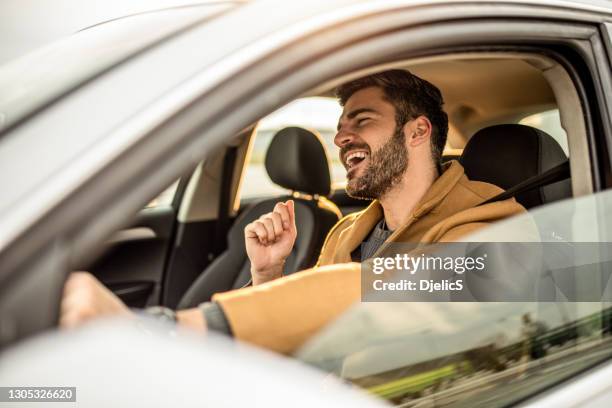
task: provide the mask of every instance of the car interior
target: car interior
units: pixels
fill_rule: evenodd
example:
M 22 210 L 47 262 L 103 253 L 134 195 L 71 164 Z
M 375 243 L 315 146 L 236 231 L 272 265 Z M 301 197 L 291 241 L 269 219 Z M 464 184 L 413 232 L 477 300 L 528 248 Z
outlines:
M 249 264 L 244 245 L 243 229 L 247 224 L 273 208 L 276 203 L 291 198 L 295 199 L 298 234 L 296 245 L 285 266 L 285 275 L 314 266 L 327 231 L 345 214 L 364 209 L 370 202 L 348 197 L 340 180 L 333 180 L 331 173 L 337 151 L 332 151 L 333 129 L 314 129 L 307 123 L 296 122 L 272 129 L 264 160 L 265 172 L 280 193 L 241 197 L 244 188 L 259 189 L 245 175 L 254 155 L 258 138 L 262 131 L 256 123 L 242 131 L 223 148 L 203 160 L 194 172 L 183 177 L 165 195 L 165 202 L 159 197 L 137 215 L 129 226 L 112 237 L 102 255 L 93 264 L 85 266 L 130 306 L 141 307 L 159 304 L 174 308 L 187 308 L 208 300 L 215 293 L 242 287 L 249 283 Z M 368 73 L 394 68 L 406 69 L 438 86 L 442 92 L 449 119 L 449 133 L 443 161 L 459 160 L 471 179 L 493 183 L 505 189 L 520 188 L 510 193 L 529 210 L 558 200 L 593 193 L 585 124 L 577 92 L 568 74 L 560 64 L 544 55 L 506 52 L 470 52 L 428 57 L 368 68 L 324 83 L 301 97 L 333 98 L 333 89 L 341 83 Z
M 314 266 L 329 230 L 345 215 L 364 210 L 371 202 L 350 197 L 345 190 L 345 171 L 333 141 L 340 111 L 333 89 L 350 80 L 389 69 L 406 69 L 441 89 L 449 119 L 449 132 L 442 162 L 459 161 L 470 179 L 495 184 L 506 191 L 484 203 L 513 197 L 529 211 L 481 230 L 467 240 L 505 244 L 533 220 L 546 244 L 532 265 L 517 257 L 527 276 L 538 276 L 541 268 L 552 300 L 524 306 L 521 301 L 475 302 L 378 302 L 365 298 L 290 354 L 292 358 L 321 371 L 338 380 L 400 406 L 562 405 L 602 395 L 599 386 L 606 383 L 611 355 L 612 309 L 609 302 L 584 301 L 576 296 L 610 289 L 610 250 L 597 245 L 597 257 L 581 257 L 581 244 L 609 244 L 612 201 L 605 189 L 611 184 L 609 107 L 606 90 L 610 85 L 611 14 L 606 6 L 512 3 L 486 8 L 476 5 L 351 3 L 295 5 L 302 13 L 270 13 L 265 24 L 251 24 L 262 10 L 256 2 L 214 2 L 125 17 L 88 28 L 4 72 L 1 78 L 7 89 L 0 118 L 8 167 L 18 169 L 4 175 L 10 199 L 6 201 L 0 336 L 2 347 L 58 325 L 62 290 L 70 270 L 89 270 L 132 309 L 161 305 L 177 310 L 193 307 L 219 293 L 250 285 L 250 266 L 244 243 L 244 227 L 282 201 L 294 199 L 298 232 L 296 243 L 283 269 L 286 276 Z M 164 363 L 149 352 L 141 364 L 132 357 L 148 347 L 123 347 L 122 358 L 104 361 L 105 366 L 150 369 Z M 81 334 L 68 332 L 72 346 L 117 351 L 113 344 L 89 344 Z M 182 335 L 170 327 L 163 332 L 162 348 Z M 307 308 L 326 301 L 318 296 L 296 299 Z M 157 337 L 138 318 L 135 327 L 149 337 Z M 505 262 L 511 282 L 518 277 L 514 262 Z M 242 360 L 234 344 L 228 344 L 232 360 Z M 51 372 L 82 371 L 54 364 Z M 221 394 L 235 386 L 219 380 Z M 583 266 L 593 279 L 576 274 Z M 207 41 L 223 33 L 223 41 Z M 591 370 L 604 375 L 593 380 Z M 228 26 L 245 28 L 229 33 Z

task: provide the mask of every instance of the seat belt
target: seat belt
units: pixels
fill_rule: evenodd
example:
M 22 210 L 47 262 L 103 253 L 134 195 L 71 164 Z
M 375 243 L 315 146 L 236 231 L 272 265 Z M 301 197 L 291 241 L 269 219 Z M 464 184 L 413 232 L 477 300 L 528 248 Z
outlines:
M 217 256 L 225 249 L 226 245 L 227 234 L 229 227 L 229 210 L 230 190 L 232 183 L 232 178 L 236 160 L 238 147 L 231 147 L 226 150 L 226 153 L 224 159 L 219 200 L 218 215 L 214 236 L 213 251 L 214 256 Z
M 531 177 L 501 193 L 479 204 L 478 206 L 508 199 L 525 192 L 530 191 L 536 188 L 547 185 L 570 178 L 570 169 L 569 160 L 568 160 L 538 175 Z

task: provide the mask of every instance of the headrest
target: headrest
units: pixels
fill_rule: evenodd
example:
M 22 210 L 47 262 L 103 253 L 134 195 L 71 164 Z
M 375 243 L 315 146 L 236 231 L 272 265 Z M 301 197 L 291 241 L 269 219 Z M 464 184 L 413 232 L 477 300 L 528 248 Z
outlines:
M 331 179 L 327 155 L 320 136 L 305 129 L 297 127 L 289 127 L 281 130 L 275 135 L 266 153 L 265 166 L 271 181 L 287 189 L 312 195 L 328 196 L 331 190 Z
M 529 178 L 537 175 L 567 160 L 564 151 L 554 138 L 541 130 L 527 126 L 515 124 L 508 124 L 488 127 L 480 130 L 470 139 L 465 147 L 460 160 L 469 179 L 494 184 L 506 190 Z M 515 199 L 525 207 L 529 208 L 572 196 L 570 180 L 565 180 L 553 184 L 519 194 Z

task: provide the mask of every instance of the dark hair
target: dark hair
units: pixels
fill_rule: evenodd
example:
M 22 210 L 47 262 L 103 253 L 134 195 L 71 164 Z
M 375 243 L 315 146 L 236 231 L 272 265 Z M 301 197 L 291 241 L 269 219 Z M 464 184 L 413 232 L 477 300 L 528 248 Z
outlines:
M 396 108 L 396 123 L 398 127 L 402 126 L 407 122 L 421 115 L 426 116 L 432 124 L 431 148 L 434 162 L 439 169 L 444 147 L 446 143 L 448 130 L 448 117 L 442 107 L 444 103 L 440 90 L 429 82 L 418 77 L 407 71 L 395 69 L 382 72 L 359 78 L 339 86 L 336 90 L 336 95 L 340 101 L 340 105 L 344 106 L 348 99 L 357 91 L 370 87 L 378 87 L 382 89 L 387 100 Z

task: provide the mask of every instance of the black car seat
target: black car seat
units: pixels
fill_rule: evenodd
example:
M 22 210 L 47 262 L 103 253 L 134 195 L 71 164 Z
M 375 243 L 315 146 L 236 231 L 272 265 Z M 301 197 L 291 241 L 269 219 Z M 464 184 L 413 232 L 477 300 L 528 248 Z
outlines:
M 184 295 L 178 305 L 179 309 L 193 307 L 209 299 L 215 293 L 242 287 L 250 281 L 250 262 L 247 256 L 244 239 L 244 227 L 266 213 L 271 212 L 277 203 L 289 199 L 294 199 L 296 224 L 298 233 L 294 247 L 285 264 L 284 275 L 314 266 L 327 233 L 340 218 L 341 214 L 335 204 L 325 198 L 331 191 L 331 180 L 327 156 L 320 137 L 309 131 L 295 126 L 280 130 L 274 137 L 266 153 L 265 166 L 271 180 L 280 186 L 301 194 L 277 197 L 260 201 L 245 209 L 235 221 L 228 233 L 228 248 L 211 263 L 194 282 Z
M 570 197 L 572 192 L 568 157 L 553 137 L 540 130 L 523 125 L 514 124 L 487 127 L 477 132 L 467 143 L 460 160 L 469 179 L 493 183 L 507 191 L 487 202 L 514 196 L 518 202 L 528 209 Z M 573 298 L 571 288 L 575 288 L 575 274 L 569 273 L 571 269 L 564 268 L 558 271 L 551 267 L 550 260 L 567 259 L 570 266 L 575 254 L 571 244 L 559 246 L 559 242 L 571 243 L 571 236 L 565 234 L 565 228 L 558 228 L 548 222 L 536 223 L 542 241 L 552 241 L 558 244 L 539 246 L 534 251 L 533 243 L 500 243 L 490 242 L 483 246 L 475 247 L 478 252 L 469 254 L 474 257 L 479 253 L 497 253 L 496 257 L 500 270 L 508 270 L 508 265 L 512 265 L 512 286 L 521 290 L 528 287 L 537 287 L 541 298 L 554 299 L 557 293 L 562 293 L 569 299 Z M 479 299 L 490 299 L 490 291 L 487 287 Z M 516 283 L 522 279 L 527 279 L 522 283 Z M 495 264 L 488 267 L 496 268 Z
M 562 148 L 554 138 L 543 131 L 532 127 L 516 124 L 505 124 L 492 126 L 479 130 L 467 143 L 459 160 L 463 166 L 469 179 L 491 183 L 507 190 L 526 180 L 539 175 L 569 160 Z M 528 209 L 544 204 L 570 197 L 572 192 L 569 178 L 554 183 L 518 193 L 515 197 L 518 202 Z

